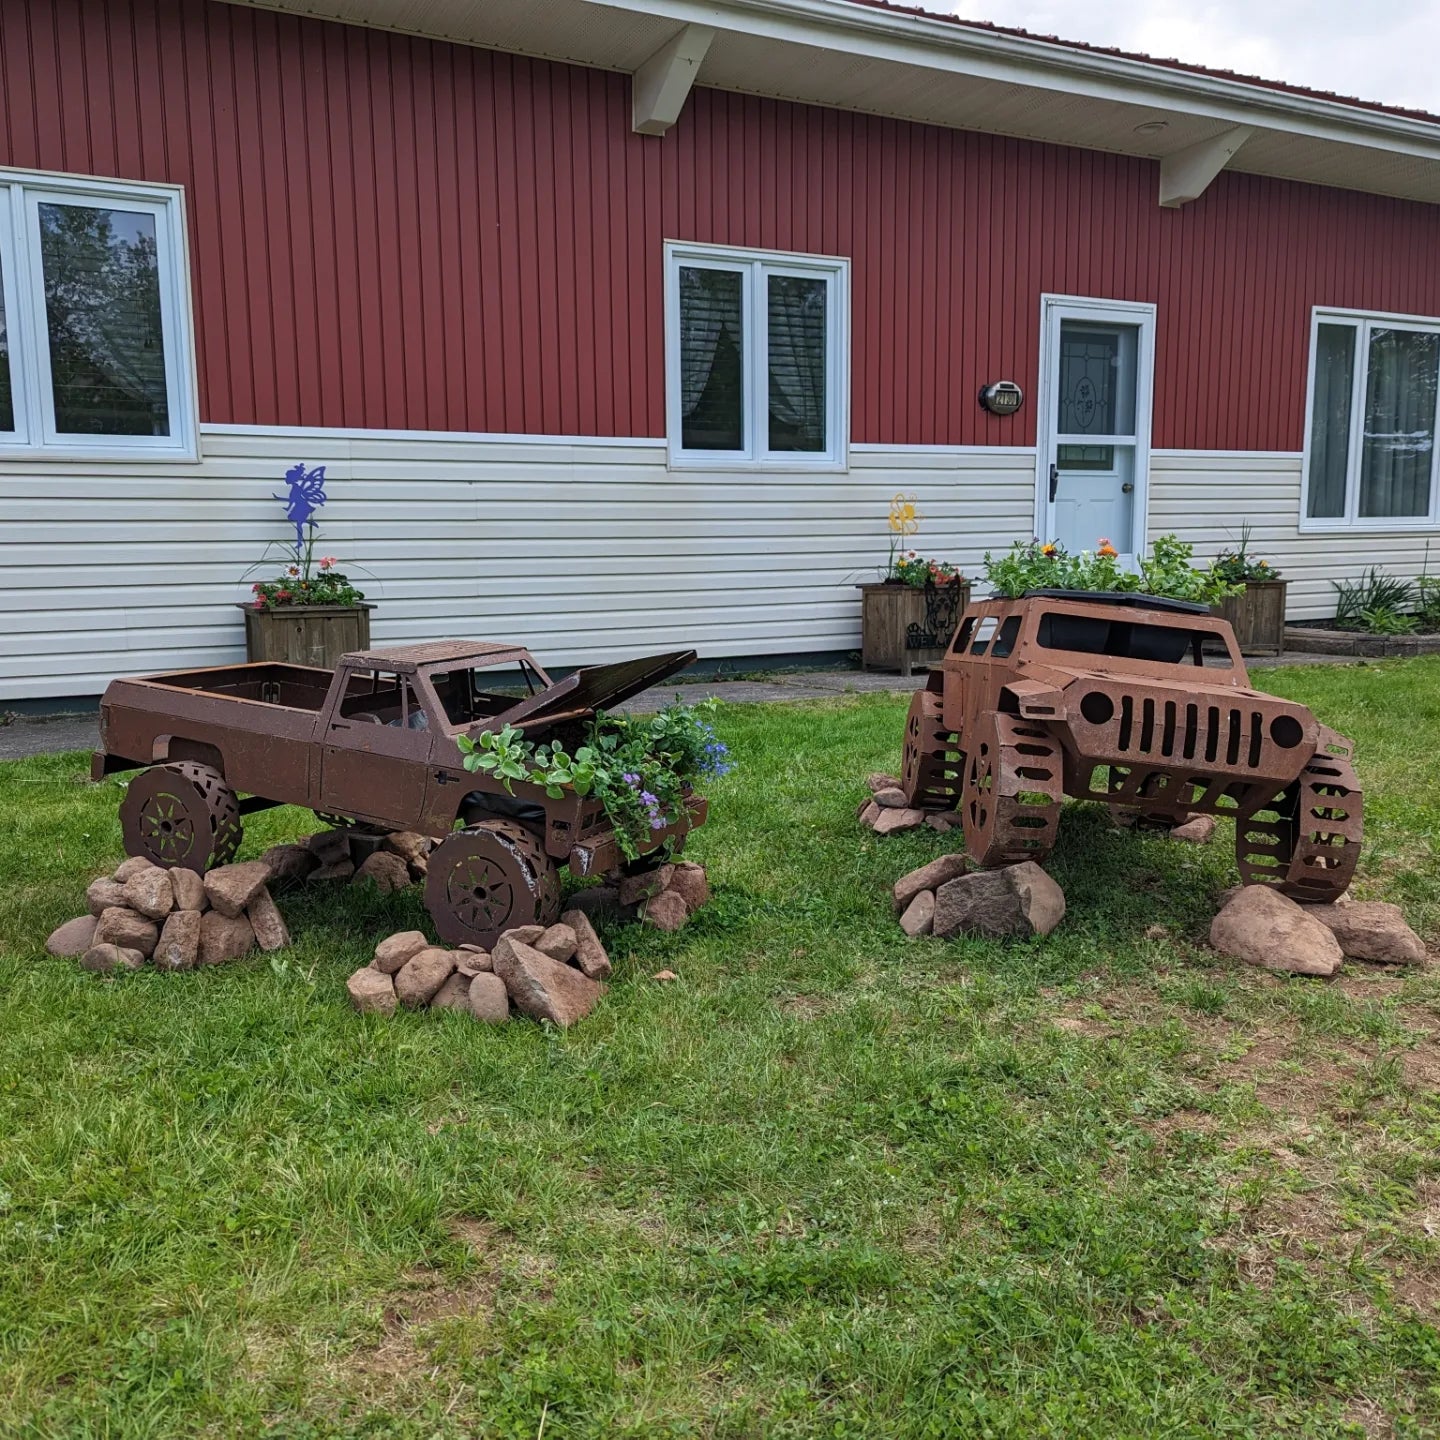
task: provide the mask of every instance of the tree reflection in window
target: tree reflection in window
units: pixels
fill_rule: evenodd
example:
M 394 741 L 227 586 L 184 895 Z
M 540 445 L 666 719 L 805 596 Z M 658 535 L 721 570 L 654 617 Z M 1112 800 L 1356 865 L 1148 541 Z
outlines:
M 7 320 L 4 302 L 4 272 L 0 269 L 0 431 L 13 432 L 15 428 L 10 365 Z
M 738 271 L 686 266 L 680 269 L 680 333 L 682 444 L 687 449 L 737 451 L 745 449 L 743 358 L 743 277 Z
M 91 206 L 43 203 L 38 208 L 56 433 L 164 436 L 170 434 L 155 223 L 152 214 Z

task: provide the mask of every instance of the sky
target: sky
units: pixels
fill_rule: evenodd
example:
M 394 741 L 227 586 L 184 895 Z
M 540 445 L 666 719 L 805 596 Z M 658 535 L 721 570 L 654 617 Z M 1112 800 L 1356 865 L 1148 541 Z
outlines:
M 1405 107 L 1440 112 L 1440 0 L 1391 0 L 1387 3 L 1357 3 L 1353 0 L 1111 0 L 1099 5 L 1050 0 L 949 0 L 949 7 L 962 16 L 1032 31 L 1235 71 Z

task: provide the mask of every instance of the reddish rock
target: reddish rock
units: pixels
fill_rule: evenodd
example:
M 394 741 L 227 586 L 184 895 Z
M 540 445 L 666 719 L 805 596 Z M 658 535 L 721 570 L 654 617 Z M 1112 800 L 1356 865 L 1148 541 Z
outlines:
M 127 908 L 124 884 L 109 877 L 102 877 L 93 881 L 86 890 L 87 902 L 90 913 L 98 918 L 108 908 Z
M 307 844 L 277 844 L 265 851 L 260 859 L 269 869 L 268 886 L 282 886 L 300 882 L 321 867 L 321 859 Z
M 911 808 L 877 808 L 878 812 L 872 827 L 877 835 L 885 835 L 915 828 L 923 824 L 926 812 Z
M 607 884 L 587 887 L 574 893 L 567 902 L 571 909 L 584 914 L 593 920 L 596 916 L 629 918 L 629 907 L 621 907 L 617 886 Z
M 65 922 L 54 930 L 47 939 L 45 947 L 48 953 L 56 957 L 73 958 L 83 955 L 95 943 L 94 938 L 99 918 L 94 915 L 85 915 Z
M 253 929 L 256 941 L 262 951 L 272 952 L 287 948 L 291 943 L 291 937 L 283 917 L 267 888 L 263 887 L 250 901 L 246 913 Z
M 972 872 L 947 881 L 936 890 L 932 929 L 935 935 L 945 937 L 963 933 L 999 938 L 1047 935 L 1060 923 L 1066 911 L 1065 896 L 1056 882 L 1036 864 L 1028 861 L 998 869 Z
M 900 919 L 900 924 L 903 931 L 911 938 L 931 934 L 935 912 L 935 896 L 932 891 L 926 890 L 920 892 L 911 899 Z
M 145 957 L 140 951 L 108 943 L 100 943 L 89 948 L 80 958 L 81 968 L 102 973 L 117 970 L 139 970 L 145 964 Z
M 606 988 L 572 967 L 555 961 L 526 944 L 505 935 L 498 941 L 493 954 L 494 969 L 517 1008 L 536 1019 L 547 1020 L 561 1027 L 569 1026 L 590 1013 Z M 484 978 L 477 976 L 471 987 Z
M 882 772 L 868 774 L 865 781 L 866 787 L 873 795 L 882 790 L 894 788 L 902 788 L 902 781 L 898 777 Z
M 503 934 L 520 943 L 531 945 L 544 934 L 546 927 L 538 925 L 526 925 L 528 926 L 514 927 Z
M 1353 901 L 1347 904 L 1315 905 L 1305 907 L 1305 913 L 1324 924 L 1335 937 L 1345 957 L 1381 963 L 1424 965 L 1427 959 L 1426 947 L 1416 932 L 1407 924 L 1399 906 L 1387 902 Z
M 493 972 L 493 963 L 490 953 L 481 947 L 463 944 L 456 953 L 457 973 L 473 978 L 476 974 Z
M 1243 886 L 1211 922 L 1210 941 L 1216 949 L 1252 965 L 1283 972 L 1324 976 L 1333 975 L 1342 965 L 1343 951 L 1333 932 L 1307 909 L 1267 885 Z
M 204 878 L 204 889 L 212 907 L 228 918 L 240 917 L 252 899 L 270 880 L 270 868 L 265 862 L 258 860 L 222 866 L 209 872 Z
M 948 811 L 927 813 L 925 821 L 926 826 L 939 833 L 948 833 L 960 826 L 961 822 L 957 812 Z
M 398 1004 L 392 976 L 371 967 L 365 967 L 353 973 L 347 982 L 347 990 L 354 1007 L 361 1013 L 373 1013 L 392 1017 Z
M 1193 815 L 1184 823 L 1169 830 L 1169 838 L 1176 841 L 1198 844 L 1205 844 L 1213 837 L 1217 824 L 1216 818 L 1212 815 L 1201 814 Z
M 93 945 L 110 944 L 139 951 L 147 957 L 152 953 L 158 940 L 159 930 L 155 923 L 127 908 L 113 907 L 105 910 L 99 918 L 93 938 Z
M 470 1007 L 469 992 L 473 977 L 461 973 L 457 970 L 446 979 L 430 1001 L 430 1009 L 463 1009 L 468 1011 Z
M 684 901 L 676 892 L 667 890 L 649 899 L 644 906 L 644 922 L 664 932 L 675 932 L 686 923 L 689 913 Z
M 136 872 L 124 885 L 125 901 L 129 908 L 151 920 L 161 921 L 175 908 L 174 893 L 168 870 L 152 867 Z
M 664 863 L 652 869 L 624 876 L 620 882 L 618 892 L 619 901 L 622 906 L 636 904 L 657 895 L 666 889 L 674 873 L 674 864 Z
M 148 868 L 157 868 L 147 857 L 131 857 L 122 862 L 113 873 L 114 880 L 121 884 L 125 884 L 135 875 Z
M 175 911 L 202 911 L 209 905 L 204 889 L 203 877 L 190 869 L 175 867 L 168 871 Z
M 349 834 L 343 830 L 331 829 L 311 835 L 303 842 L 319 859 L 322 865 L 332 864 L 341 859 L 350 859 Z
M 651 978 L 655 981 L 663 983 L 667 983 L 675 981 L 679 978 L 676 972 L 667 968 L 654 973 Z
M 431 851 L 436 843 L 431 837 L 414 832 L 394 832 L 384 837 L 383 846 L 384 850 L 397 856 L 409 866 L 424 869 Z
M 941 885 L 967 872 L 967 864 L 964 854 L 959 852 L 943 855 L 910 872 L 895 883 L 893 890 L 893 902 L 897 913 L 903 913 L 918 895 L 925 891 L 934 891 Z
M 873 829 L 881 813 L 881 807 L 871 798 L 865 803 L 860 812 L 859 817 L 859 822 L 867 828 Z
M 455 969 L 455 957 L 449 950 L 439 947 L 427 947 L 411 957 L 395 976 L 395 991 L 400 1003 L 409 1008 L 421 1008 L 431 1001 Z
M 567 963 L 575 956 L 578 944 L 577 934 L 573 927 L 563 921 L 547 927 L 539 937 L 530 942 L 540 952 L 561 963 Z
M 472 979 L 469 990 L 469 1004 L 472 1014 L 479 1020 L 492 1024 L 505 1023 L 510 1017 L 510 999 L 505 983 L 497 974 L 483 971 Z
M 350 881 L 355 874 L 355 866 L 347 855 L 333 862 L 323 864 L 310 875 L 309 879 L 313 881 Z
M 562 921 L 574 930 L 577 940 L 574 962 L 588 978 L 599 981 L 607 980 L 612 972 L 612 963 L 587 914 L 577 910 L 571 910 L 562 915 Z
M 203 915 L 199 910 L 176 910 L 171 913 L 164 922 L 153 956 L 154 963 L 158 969 L 174 971 L 191 969 L 197 965 Z
M 681 896 L 692 915 L 708 902 L 710 894 L 706 872 L 703 866 L 693 862 L 679 862 L 675 866 L 668 889 Z
M 883 808 L 902 809 L 909 807 L 909 799 L 902 787 L 896 786 L 890 786 L 873 792 L 874 803 Z
M 255 937 L 250 921 L 245 915 L 229 916 L 218 910 L 211 910 L 202 915 L 197 963 L 204 967 L 228 962 L 246 956 L 254 947 Z
M 364 860 L 354 874 L 353 883 L 373 882 L 382 893 L 391 893 L 408 888 L 413 883 L 408 865 L 400 857 L 385 850 L 377 850 Z
M 394 934 L 383 940 L 377 945 L 372 963 L 373 968 L 388 974 L 397 973 L 409 959 L 431 945 L 423 932 L 413 930 Z

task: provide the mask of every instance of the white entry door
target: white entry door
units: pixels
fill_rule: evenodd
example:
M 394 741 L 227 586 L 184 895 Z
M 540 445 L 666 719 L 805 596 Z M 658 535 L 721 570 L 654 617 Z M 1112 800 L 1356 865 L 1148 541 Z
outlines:
M 1129 564 L 1145 547 L 1154 338 L 1153 305 L 1048 296 L 1043 301 L 1036 533 L 1043 540 L 1057 540 L 1070 552 L 1095 549 L 1107 539 Z

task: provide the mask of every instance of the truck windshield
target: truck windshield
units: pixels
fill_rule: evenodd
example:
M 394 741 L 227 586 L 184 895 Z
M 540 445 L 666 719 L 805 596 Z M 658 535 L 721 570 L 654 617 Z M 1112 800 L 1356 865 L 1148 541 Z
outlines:
M 486 669 L 468 668 L 430 673 L 428 678 L 446 715 L 449 728 L 461 729 L 510 709 L 520 700 L 545 688 L 544 682 L 526 661 L 516 667 Z

